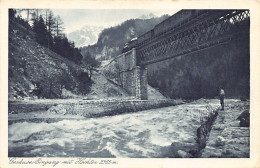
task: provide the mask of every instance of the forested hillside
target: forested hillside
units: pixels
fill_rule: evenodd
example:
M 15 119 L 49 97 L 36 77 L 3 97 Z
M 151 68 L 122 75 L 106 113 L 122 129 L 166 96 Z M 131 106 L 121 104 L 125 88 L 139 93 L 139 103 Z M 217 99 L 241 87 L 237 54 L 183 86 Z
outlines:
M 157 63 L 148 65 L 148 82 L 153 88 L 158 88 L 167 96 L 171 98 L 176 98 L 197 99 L 202 97 L 209 98 L 219 97 L 219 87 L 222 87 L 226 93 L 226 97 L 245 98 L 249 98 L 250 88 L 250 65 L 249 40 L 248 36 L 238 39 L 240 40 L 235 40 L 213 47 L 209 49 L 196 52 Z
M 47 25 L 42 16 L 40 16 L 34 20 L 32 26 L 29 25 L 27 21 L 16 15 L 16 11 L 10 8 L 9 13 L 9 41 L 8 45 L 9 49 L 8 55 L 9 63 L 8 76 L 9 88 L 9 100 L 27 97 L 48 98 L 64 98 L 66 97 L 65 93 L 72 93 L 69 95 L 83 95 L 89 92 L 91 84 L 92 83 L 88 72 L 86 72 L 80 67 L 82 56 L 79 52 L 79 50 L 73 46 L 73 43 L 69 42 L 65 36 L 61 34 L 58 28 L 56 28 L 56 35 L 53 29 Z
M 134 19 L 128 20 L 117 26 L 105 29 L 100 33 L 97 43 L 93 45 L 81 48 L 81 53 L 83 57 L 86 55 L 90 55 L 100 60 L 106 60 L 116 56 L 121 53 L 121 52 L 123 48 L 124 44 L 131 40 L 132 38 L 137 37 L 143 34 L 151 29 L 157 24 L 169 17 L 168 15 L 164 15 L 162 16 L 157 18 L 143 19 Z

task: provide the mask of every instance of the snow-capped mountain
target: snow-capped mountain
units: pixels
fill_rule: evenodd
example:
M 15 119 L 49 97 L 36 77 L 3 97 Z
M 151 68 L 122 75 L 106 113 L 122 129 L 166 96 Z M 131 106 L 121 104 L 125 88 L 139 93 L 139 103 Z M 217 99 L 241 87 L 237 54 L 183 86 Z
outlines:
M 141 15 L 141 16 L 137 18 L 139 19 L 150 19 L 156 17 L 158 17 L 152 13 L 149 14 L 145 15 Z
M 89 54 L 99 60 L 107 60 L 112 58 L 120 54 L 123 48 L 125 43 L 129 42 L 130 40 L 139 36 L 150 30 L 157 24 L 161 22 L 169 17 L 169 15 L 164 15 L 160 17 L 156 17 L 149 19 L 133 19 L 125 21 L 122 23 L 116 26 L 108 28 L 105 28 L 99 35 L 97 43 L 94 45 L 86 46 L 81 48 L 81 54 L 84 56 Z
M 78 47 L 82 47 L 94 44 L 97 42 L 99 33 L 105 28 L 101 26 L 92 26 L 86 25 L 80 29 L 67 34 L 68 39 L 75 42 L 75 46 Z
M 82 47 L 95 44 L 98 40 L 98 37 L 102 30 L 106 28 L 102 26 L 93 26 L 87 25 L 79 29 L 74 31 L 67 34 L 67 37 L 70 41 L 74 41 L 76 47 Z M 143 20 L 147 19 L 156 18 L 156 15 L 155 15 L 151 13 L 146 15 L 142 15 L 137 19 L 143 19 Z

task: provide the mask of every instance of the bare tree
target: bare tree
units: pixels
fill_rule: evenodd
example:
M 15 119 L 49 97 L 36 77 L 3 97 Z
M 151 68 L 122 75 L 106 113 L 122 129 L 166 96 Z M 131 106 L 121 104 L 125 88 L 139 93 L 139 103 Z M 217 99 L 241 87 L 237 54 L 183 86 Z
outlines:
M 63 31 L 64 31 L 63 22 L 59 15 L 56 17 L 55 24 L 54 28 L 55 26 L 56 36 L 61 36 Z
M 27 21 L 29 22 L 30 15 L 31 13 L 31 9 L 25 9 L 27 13 Z
M 39 20 L 39 16 L 42 15 L 42 9 L 31 9 L 31 15 L 32 19 L 30 20 Z
M 55 19 L 52 11 L 49 11 L 48 17 L 47 18 L 47 22 L 46 27 L 47 25 L 47 31 L 52 35 L 54 35 L 55 28 L 56 22 L 55 24 Z
M 16 9 L 17 12 L 20 17 L 22 17 L 22 12 L 26 12 L 26 19 L 29 23 L 30 19 L 31 14 L 32 15 L 34 9 L 30 9 L 29 8 L 25 9 Z
M 49 13 L 51 11 L 48 9 L 44 9 L 44 15 L 45 25 L 47 25 Z

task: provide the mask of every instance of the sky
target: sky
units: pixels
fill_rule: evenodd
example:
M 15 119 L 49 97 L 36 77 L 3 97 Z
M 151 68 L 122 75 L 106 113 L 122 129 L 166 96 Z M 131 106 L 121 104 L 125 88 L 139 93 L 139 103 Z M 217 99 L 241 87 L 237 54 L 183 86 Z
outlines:
M 137 18 L 143 15 L 146 15 L 151 13 L 157 16 L 162 16 L 160 15 L 167 14 L 172 15 L 178 11 L 179 10 L 151 9 L 153 10 L 143 9 L 50 9 L 53 11 L 54 15 L 59 15 L 62 19 L 64 23 L 65 31 L 65 33 L 69 33 L 78 29 L 86 25 L 96 26 L 109 27 L 117 25 L 129 19 Z

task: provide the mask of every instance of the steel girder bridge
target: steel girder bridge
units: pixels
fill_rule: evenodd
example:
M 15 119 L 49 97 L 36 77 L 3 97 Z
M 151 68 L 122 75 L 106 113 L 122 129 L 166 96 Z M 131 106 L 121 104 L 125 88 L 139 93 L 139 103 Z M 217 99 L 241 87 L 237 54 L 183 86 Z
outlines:
M 163 31 L 156 34 L 155 30 L 151 30 L 151 35 L 146 39 L 142 41 L 138 40 L 137 44 L 135 46 L 137 54 L 136 55 L 136 64 L 139 66 L 143 66 L 151 64 L 179 56 L 202 50 L 221 44 L 229 42 L 232 40 L 241 38 L 245 37 L 249 38 L 250 18 L 250 14 L 249 10 L 187 10 L 189 11 L 195 11 L 197 12 L 196 16 L 191 15 L 187 18 L 182 20 L 183 21 Z M 185 9 L 179 12 L 180 13 L 186 11 Z

